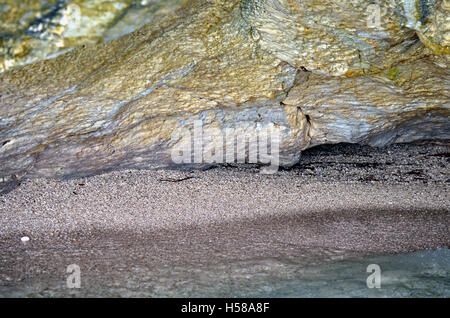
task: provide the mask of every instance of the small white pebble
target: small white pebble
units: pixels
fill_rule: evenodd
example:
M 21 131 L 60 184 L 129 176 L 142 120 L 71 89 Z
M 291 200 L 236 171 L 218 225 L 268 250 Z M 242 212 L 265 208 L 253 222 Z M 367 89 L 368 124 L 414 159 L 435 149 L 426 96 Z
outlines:
M 25 236 L 21 238 L 22 243 L 23 242 L 26 242 L 30 240 L 31 239 L 27 236 Z

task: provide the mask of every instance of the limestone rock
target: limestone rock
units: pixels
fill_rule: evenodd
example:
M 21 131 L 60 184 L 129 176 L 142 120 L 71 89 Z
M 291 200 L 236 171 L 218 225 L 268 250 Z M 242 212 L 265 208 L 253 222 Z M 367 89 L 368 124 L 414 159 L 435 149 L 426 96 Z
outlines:
M 280 136 L 280 165 L 291 165 L 298 161 L 302 150 L 318 144 L 344 142 L 365 143 L 379 146 L 391 143 L 435 138 L 449 139 L 449 66 L 445 26 L 433 27 L 447 7 L 447 1 L 430 1 L 419 25 L 412 25 L 403 0 L 379 0 L 381 25 L 375 27 L 367 22 L 369 2 L 360 0 L 345 1 L 243 0 L 190 0 L 170 14 L 155 17 L 151 23 L 132 33 L 106 43 L 90 44 L 55 58 L 12 69 L 0 75 L 0 176 L 7 180 L 13 176 L 58 176 L 90 174 L 116 168 L 171 166 L 173 149 L 187 142 L 186 132 L 193 133 L 196 121 L 202 121 L 204 132 L 211 139 L 203 141 L 202 156 L 206 155 L 205 149 L 222 147 L 223 136 L 230 131 L 234 136 L 251 135 L 275 127 Z

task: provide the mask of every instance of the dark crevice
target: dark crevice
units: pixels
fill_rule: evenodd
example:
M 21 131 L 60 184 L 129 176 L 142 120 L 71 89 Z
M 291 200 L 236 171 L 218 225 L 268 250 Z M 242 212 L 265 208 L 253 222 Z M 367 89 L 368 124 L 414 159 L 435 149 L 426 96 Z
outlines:
M 305 114 L 305 117 L 309 126 L 311 126 L 311 119 L 310 115 Z
M 163 182 L 170 182 L 175 183 L 184 181 L 189 180 L 195 178 L 194 176 L 188 176 L 181 178 L 177 179 L 175 178 L 161 179 L 158 181 Z
M 311 72 L 311 71 L 304 67 L 305 66 L 300 66 L 300 69 L 304 72 Z

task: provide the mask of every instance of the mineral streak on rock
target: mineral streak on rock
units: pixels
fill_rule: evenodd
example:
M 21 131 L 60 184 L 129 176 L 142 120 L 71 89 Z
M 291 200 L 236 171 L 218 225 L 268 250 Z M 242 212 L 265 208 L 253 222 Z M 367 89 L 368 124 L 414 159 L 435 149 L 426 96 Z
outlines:
M 194 120 L 202 120 L 206 130 L 216 128 L 222 132 L 231 128 L 239 135 L 252 128 L 278 127 L 281 134 L 280 159 L 282 166 L 296 163 L 302 150 L 318 144 L 345 142 L 379 145 L 432 138 L 449 139 L 449 93 L 448 27 L 436 24 L 448 10 L 448 1 L 422 1 L 414 8 L 422 12 L 414 24 L 403 0 L 379 0 L 382 14 L 380 28 L 367 28 L 367 1 L 221 0 L 189 0 L 168 14 L 155 16 L 151 23 L 132 33 L 106 43 L 87 44 L 55 58 L 12 69 L 0 75 L 0 176 L 7 180 L 13 176 L 56 176 L 92 174 L 108 169 L 172 165 L 171 150 L 181 141 L 172 137 L 177 130 L 191 130 Z

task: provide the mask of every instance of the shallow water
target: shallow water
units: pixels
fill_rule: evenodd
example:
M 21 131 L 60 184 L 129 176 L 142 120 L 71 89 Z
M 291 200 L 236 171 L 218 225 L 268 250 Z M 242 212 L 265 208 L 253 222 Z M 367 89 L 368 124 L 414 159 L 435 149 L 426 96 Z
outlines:
M 439 249 L 434 251 L 423 251 L 414 253 L 360 258 L 349 261 L 336 261 L 313 267 L 300 268 L 295 264 L 277 260 L 269 259 L 231 264 L 227 273 L 223 273 L 219 268 L 210 268 L 200 273 L 200 280 L 179 282 L 179 287 L 172 290 L 177 296 L 206 297 L 317 297 L 450 297 L 450 251 L 446 249 Z M 368 264 L 376 264 L 380 266 L 381 272 L 381 281 L 380 288 L 368 288 L 367 279 L 372 273 L 366 272 Z M 216 276 L 214 280 L 227 282 L 202 290 L 202 285 L 209 286 L 208 281 L 211 276 Z
M 434 251 L 424 251 L 407 254 L 389 255 L 365 258 L 352 261 L 335 262 L 301 272 L 293 280 L 276 282 L 269 291 L 259 290 L 251 296 L 260 297 L 450 297 L 450 251 L 446 249 L 439 249 Z M 369 264 L 376 264 L 380 266 L 381 272 L 380 288 L 367 288 L 367 279 L 373 272 L 367 273 L 366 269 Z
M 0 296 L 5 297 L 112 297 L 118 296 L 125 297 L 297 297 L 450 297 L 450 249 L 437 249 L 404 254 L 376 256 L 330 261 L 318 265 L 306 266 L 308 255 L 303 254 L 298 262 L 293 259 L 261 259 L 240 261 L 211 265 L 187 264 L 171 267 L 149 268 L 147 264 L 138 264 L 113 272 L 106 272 L 101 276 L 83 273 L 85 279 L 80 289 L 67 289 L 62 282 L 36 280 L 26 281 L 18 285 L 0 287 Z M 367 288 L 367 279 L 371 274 L 366 271 L 368 264 L 378 264 L 381 270 L 381 281 L 380 288 Z

